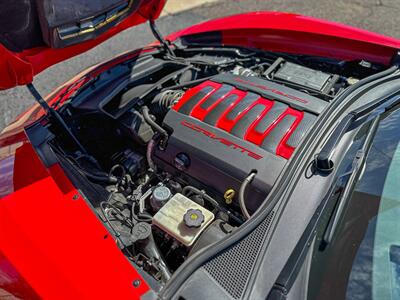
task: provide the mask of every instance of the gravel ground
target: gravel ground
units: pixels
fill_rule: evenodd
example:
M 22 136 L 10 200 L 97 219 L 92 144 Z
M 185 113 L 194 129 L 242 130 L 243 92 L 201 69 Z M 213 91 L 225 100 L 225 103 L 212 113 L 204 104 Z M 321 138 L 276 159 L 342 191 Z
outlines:
M 398 38 L 400 38 L 399 26 L 397 21 L 400 10 L 400 0 L 365 0 L 351 1 L 339 0 L 333 1 L 327 0 L 221 0 L 215 3 L 208 4 L 186 11 L 161 17 L 158 21 L 158 25 L 161 31 L 166 34 L 209 19 L 250 11 L 263 10 L 288 11 L 344 23 Z M 154 40 L 146 23 L 124 32 L 95 48 L 83 54 L 48 69 L 36 77 L 34 83 L 42 94 L 46 95 L 56 87 L 84 69 L 92 65 L 112 57 L 119 53 L 144 46 Z M 24 86 L 8 90 L 0 92 L 0 131 L 20 113 L 34 102 Z

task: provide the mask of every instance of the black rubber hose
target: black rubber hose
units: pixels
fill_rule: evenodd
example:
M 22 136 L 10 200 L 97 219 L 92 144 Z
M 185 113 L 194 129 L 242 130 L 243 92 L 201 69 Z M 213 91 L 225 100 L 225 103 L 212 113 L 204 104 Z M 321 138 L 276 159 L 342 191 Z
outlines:
M 156 170 L 156 166 L 152 158 L 155 145 L 156 145 L 156 141 L 154 137 L 149 141 L 149 142 L 147 146 L 146 153 L 146 159 L 150 169 L 155 172 Z
M 185 186 L 182 190 L 182 194 L 186 196 L 189 196 L 190 191 L 191 192 L 202 197 L 202 199 L 206 200 L 207 201 L 213 206 L 217 209 L 228 214 L 229 217 L 236 222 L 242 225 L 243 221 L 243 220 L 222 206 L 214 199 L 210 196 L 204 191 L 198 189 L 192 186 Z
M 109 177 L 111 177 L 112 176 L 117 178 L 117 176 L 114 175 L 114 172 L 118 169 L 122 170 L 121 171 L 121 175 L 119 177 L 121 178 L 125 177 L 126 173 L 126 172 L 125 168 L 121 165 L 119 164 L 114 165 L 110 170 L 109 173 Z
M 244 196 L 246 189 L 248 185 L 254 178 L 256 174 L 256 173 L 252 172 L 254 173 L 250 173 L 244 180 L 240 187 L 239 192 L 238 199 L 239 197 L 239 205 L 243 215 L 244 215 L 246 219 L 249 219 L 251 217 L 246 207 L 245 200 L 245 196 Z
M 207 201 L 213 206 L 216 208 L 220 208 L 220 206 L 218 202 L 214 199 L 208 195 L 207 195 L 205 191 L 200 190 L 192 186 L 185 186 L 182 191 L 182 194 L 186 196 L 188 196 L 188 193 L 191 192 L 195 194 L 200 195 L 203 199 Z
M 57 150 L 57 151 L 60 155 L 65 156 L 68 162 L 72 165 L 74 169 L 82 175 L 95 182 L 99 183 L 103 183 L 114 184 L 118 183 L 118 178 L 114 176 L 110 176 L 110 175 L 104 172 L 97 174 L 95 174 L 81 167 L 79 163 L 76 159 L 71 156 L 67 155 L 63 152 L 58 149 Z
M 168 135 L 167 131 L 155 122 L 151 117 L 149 113 L 149 110 L 147 106 L 143 106 L 142 109 L 142 113 L 145 120 L 155 131 L 159 133 L 166 139 L 168 139 Z
M 131 208 L 131 212 L 132 218 L 135 222 L 144 222 L 151 223 L 152 221 L 152 217 L 148 214 L 143 214 L 142 216 L 138 216 L 135 212 L 135 204 L 133 204 Z
M 91 173 L 81 168 L 78 170 L 91 180 L 100 183 L 105 183 L 114 184 L 118 183 L 118 178 L 114 176 L 109 176 L 105 174 L 103 175 L 99 175 Z

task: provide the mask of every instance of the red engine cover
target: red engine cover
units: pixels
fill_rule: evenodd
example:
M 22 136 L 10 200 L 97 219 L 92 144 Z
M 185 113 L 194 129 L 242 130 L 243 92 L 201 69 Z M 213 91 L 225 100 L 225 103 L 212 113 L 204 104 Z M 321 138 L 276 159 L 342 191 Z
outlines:
M 183 176 L 193 185 L 203 188 L 209 188 L 221 195 L 228 189 L 239 190 L 243 181 L 250 172 L 256 171 L 257 174 L 247 191 L 251 196 L 246 204 L 247 208 L 253 212 L 259 207 L 272 187 L 281 171 L 306 132 L 326 105 L 324 101 L 301 92 L 261 78 L 236 76 L 232 74 L 221 74 L 187 91 L 173 108 L 166 115 L 163 121 L 165 128 L 169 128 L 171 132 L 165 149 L 156 150 L 154 156 L 161 167 L 167 171 L 178 176 Z
M 227 84 L 207 81 L 187 91 L 177 104 L 172 109 L 186 115 L 193 117 L 212 126 L 216 127 L 244 140 L 259 146 L 264 149 L 277 155 L 288 159 L 291 155 L 306 131 L 315 119 L 316 116 L 307 112 L 292 108 L 288 104 L 278 101 L 265 98 L 253 92 L 241 90 Z M 287 93 L 281 89 L 269 88 L 269 93 L 275 93 L 279 96 L 284 97 L 288 97 L 292 100 L 304 104 L 308 103 L 308 100 Z

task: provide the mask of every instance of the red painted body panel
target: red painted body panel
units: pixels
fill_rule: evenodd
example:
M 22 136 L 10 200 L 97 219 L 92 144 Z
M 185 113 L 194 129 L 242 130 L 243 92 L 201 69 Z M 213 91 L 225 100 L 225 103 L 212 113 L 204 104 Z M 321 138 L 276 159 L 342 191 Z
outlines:
M 38 295 L 10 262 L 3 254 L 0 250 L 0 299 L 28 299 L 33 300 L 40 299 L 39 295 Z
M 62 61 L 82 53 L 94 47 L 120 32 L 126 29 L 147 21 L 149 19 L 156 19 L 160 14 L 167 0 L 149 0 L 142 3 L 138 11 L 128 17 L 116 26 L 113 27 L 96 39 L 87 41 L 79 44 L 64 48 L 58 49 L 47 47 L 39 47 L 25 50 L 19 53 L 12 52 L 0 44 L 0 90 L 14 87 L 18 85 L 25 85 L 33 81 L 33 77 L 49 67 Z
M 0 195 L 0 292 L 26 299 L 137 299 L 148 290 L 148 287 L 117 246 L 115 242 L 84 200 L 70 183 L 58 165 L 45 169 L 29 142 L 20 142 L 14 149 L 10 149 L 9 156 L 4 155 L 6 148 L 2 148 L 3 155 L 0 159 L 0 168 L 3 172 L 4 159 L 11 158 L 13 167 L 12 180 L 8 182 L 8 190 L 14 193 Z M 142 281 L 137 289 L 132 283 L 138 279 Z M 2 189 L 6 188 L 6 183 L 2 181 Z M 79 195 L 76 200 L 73 195 Z
M 400 48 L 400 40 L 349 26 L 337 23 L 291 13 L 273 12 L 252 12 L 213 20 L 192 26 L 170 35 L 169 39 L 173 40 L 183 36 L 199 34 L 207 32 L 215 32 L 221 34 L 223 44 L 244 46 L 280 52 L 297 53 L 325 56 L 347 60 L 356 59 L 364 59 L 387 64 L 396 50 Z

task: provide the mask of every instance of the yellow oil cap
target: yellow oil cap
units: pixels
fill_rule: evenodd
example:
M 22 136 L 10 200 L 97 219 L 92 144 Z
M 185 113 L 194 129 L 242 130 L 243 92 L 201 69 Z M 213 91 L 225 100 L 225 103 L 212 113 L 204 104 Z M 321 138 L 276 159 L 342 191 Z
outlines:
M 231 189 L 227 189 L 224 194 L 225 203 L 227 204 L 231 204 L 232 203 L 236 193 L 234 189 L 230 188 Z

